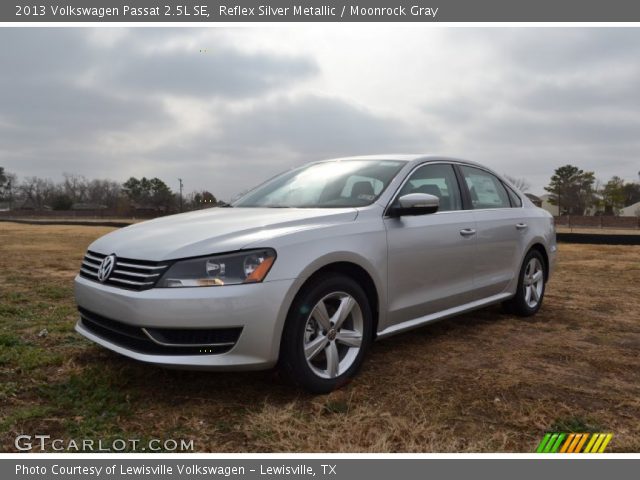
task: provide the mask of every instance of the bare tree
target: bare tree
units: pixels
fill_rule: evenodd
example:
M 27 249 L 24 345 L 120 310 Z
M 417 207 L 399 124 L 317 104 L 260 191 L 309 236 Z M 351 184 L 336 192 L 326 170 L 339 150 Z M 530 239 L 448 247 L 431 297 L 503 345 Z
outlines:
M 9 207 L 11 208 L 15 190 L 18 184 L 17 180 L 17 176 L 13 173 L 8 172 L 2 167 L 0 167 L 0 200 L 9 202 Z
M 520 191 L 524 193 L 528 191 L 531 187 L 530 183 L 525 179 L 523 178 L 516 178 L 505 174 L 504 177 L 514 186 Z
M 18 189 L 23 207 L 28 207 L 37 209 L 41 209 L 50 203 L 56 193 L 56 187 L 50 179 L 44 179 L 33 176 L 31 177 L 26 177 L 20 184 Z
M 86 200 L 90 203 L 100 205 L 104 205 L 111 208 L 116 208 L 121 188 L 119 183 L 110 180 L 102 179 L 94 179 L 87 184 L 86 189 Z
M 80 175 L 72 174 L 65 172 L 63 175 L 64 179 L 62 186 L 62 192 L 71 199 L 73 203 L 86 201 L 88 184 L 88 180 L 84 176 Z

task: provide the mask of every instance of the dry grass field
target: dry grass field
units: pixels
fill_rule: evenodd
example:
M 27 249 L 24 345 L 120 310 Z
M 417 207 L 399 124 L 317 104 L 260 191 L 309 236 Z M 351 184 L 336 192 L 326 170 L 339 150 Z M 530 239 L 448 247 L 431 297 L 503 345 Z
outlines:
M 543 308 L 537 316 L 524 320 L 502 313 L 499 307 L 488 308 L 376 343 L 360 375 L 340 392 L 314 397 L 288 386 L 273 371 L 229 374 L 171 371 L 137 363 L 90 344 L 73 331 L 76 315 L 71 284 L 88 243 L 111 229 L 102 227 L 40 226 L 0 223 L 0 451 L 13 451 L 16 434 L 44 434 L 67 439 L 160 438 L 193 439 L 196 451 L 328 452 L 532 452 L 545 431 L 613 432 L 608 452 L 640 452 L 640 247 L 572 245 L 560 244 L 558 269 L 549 286 Z

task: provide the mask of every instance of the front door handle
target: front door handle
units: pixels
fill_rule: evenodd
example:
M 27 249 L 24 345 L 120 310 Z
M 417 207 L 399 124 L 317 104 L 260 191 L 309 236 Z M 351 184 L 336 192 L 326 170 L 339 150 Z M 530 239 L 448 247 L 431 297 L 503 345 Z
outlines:
M 470 236 L 475 235 L 476 231 L 475 229 L 467 228 L 468 229 L 464 229 L 460 230 L 460 235 L 466 237 Z
M 516 229 L 521 230 L 523 230 L 527 228 L 527 224 L 525 223 L 519 223 L 515 225 Z

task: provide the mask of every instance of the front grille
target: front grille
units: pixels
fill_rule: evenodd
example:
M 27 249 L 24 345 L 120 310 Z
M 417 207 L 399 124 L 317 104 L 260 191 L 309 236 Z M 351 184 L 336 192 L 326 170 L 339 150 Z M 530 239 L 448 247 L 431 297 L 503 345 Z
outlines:
M 103 283 L 123 288 L 134 290 L 145 290 L 153 287 L 164 272 L 169 267 L 167 263 L 138 260 L 116 257 L 115 265 L 109 277 Z M 91 280 L 98 281 L 98 270 L 102 261 L 107 255 L 91 251 L 87 251 L 82 263 L 80 271 L 80 276 Z
M 162 355 L 189 355 L 220 354 L 228 352 L 236 344 L 241 333 L 242 327 L 207 329 L 190 329 L 140 328 L 104 317 L 83 308 L 79 308 L 82 326 L 96 335 L 114 344 L 139 353 Z

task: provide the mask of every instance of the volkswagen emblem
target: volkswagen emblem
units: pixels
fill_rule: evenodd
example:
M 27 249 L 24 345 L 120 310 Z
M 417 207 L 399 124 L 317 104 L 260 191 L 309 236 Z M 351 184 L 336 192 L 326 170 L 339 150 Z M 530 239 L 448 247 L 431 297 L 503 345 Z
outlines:
M 102 261 L 98 269 L 97 277 L 100 282 L 105 282 L 109 277 L 114 267 L 116 262 L 116 257 L 114 253 L 105 257 Z

